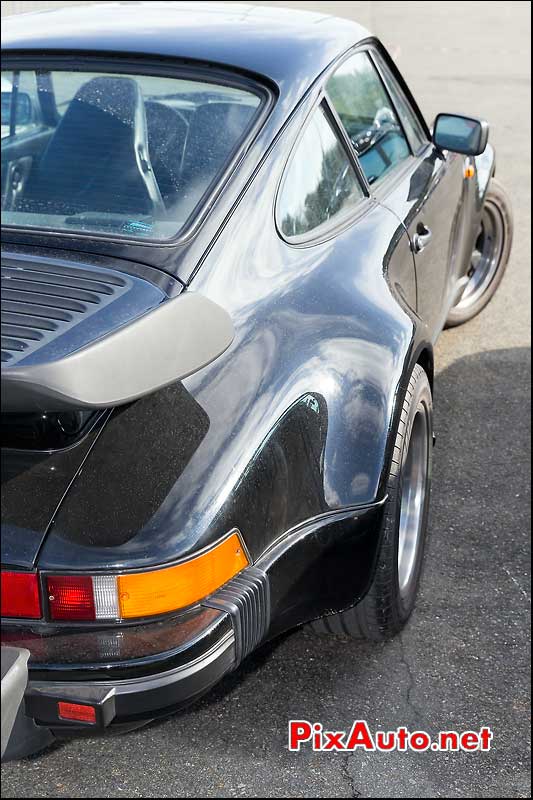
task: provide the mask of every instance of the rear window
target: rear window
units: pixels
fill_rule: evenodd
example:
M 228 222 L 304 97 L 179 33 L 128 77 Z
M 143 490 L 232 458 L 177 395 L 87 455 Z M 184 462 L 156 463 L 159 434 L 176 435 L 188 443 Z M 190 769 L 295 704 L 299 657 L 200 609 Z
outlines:
M 183 228 L 212 185 L 218 179 L 254 121 L 262 102 L 262 94 L 234 86 L 192 79 L 73 71 L 2 71 L 2 112 L 1 171 L 2 212 L 3 224 L 67 231 L 97 232 L 130 237 L 164 240 L 175 236 Z

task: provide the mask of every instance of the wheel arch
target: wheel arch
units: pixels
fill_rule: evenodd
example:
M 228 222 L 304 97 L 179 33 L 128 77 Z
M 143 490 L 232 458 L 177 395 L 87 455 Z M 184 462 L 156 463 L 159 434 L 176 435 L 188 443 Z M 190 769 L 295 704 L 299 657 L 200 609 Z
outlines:
M 418 364 L 423 368 L 427 375 L 432 393 L 434 388 L 434 354 L 433 347 L 429 344 L 425 344 L 419 352 L 415 363 Z

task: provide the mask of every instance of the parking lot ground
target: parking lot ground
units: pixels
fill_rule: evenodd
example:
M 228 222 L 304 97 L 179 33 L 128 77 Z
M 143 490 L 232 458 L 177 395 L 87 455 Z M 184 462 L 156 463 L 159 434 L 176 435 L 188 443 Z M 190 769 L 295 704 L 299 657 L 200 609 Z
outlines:
M 431 533 L 418 606 L 402 636 L 384 645 L 360 644 L 337 638 L 318 639 L 305 630 L 297 631 L 255 653 L 207 697 L 182 714 L 119 738 L 90 739 L 57 745 L 39 757 L 6 764 L 1 771 L 3 797 L 530 797 L 529 735 L 530 513 L 529 408 L 530 366 L 530 3 L 523 2 L 489 3 L 475 2 L 318 2 L 285 4 L 318 8 L 356 18 L 378 33 L 390 48 L 429 120 L 437 111 L 460 110 L 486 116 L 491 122 L 491 139 L 498 151 L 498 175 L 514 198 L 516 238 L 508 273 L 493 303 L 473 322 L 443 334 L 437 346 L 435 400 L 438 441 L 435 456 Z M 393 729 L 401 725 L 425 730 L 493 728 L 494 740 L 490 753 L 315 754 L 307 749 L 296 755 L 287 751 L 287 723 L 292 717 L 319 720 L 332 730 L 348 729 L 354 719 L 366 719 L 371 728 Z

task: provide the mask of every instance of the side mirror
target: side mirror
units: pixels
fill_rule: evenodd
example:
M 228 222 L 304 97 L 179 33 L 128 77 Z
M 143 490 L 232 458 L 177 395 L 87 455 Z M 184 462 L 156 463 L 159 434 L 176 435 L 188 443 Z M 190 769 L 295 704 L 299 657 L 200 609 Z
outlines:
M 33 118 L 32 107 L 32 102 L 29 94 L 18 91 L 16 95 L 15 124 L 18 126 L 24 126 L 30 124 Z M 11 122 L 12 103 L 13 97 L 13 92 L 1 92 L 1 126 L 9 126 Z
M 454 114 L 439 114 L 436 118 L 433 130 L 433 142 L 440 150 L 448 150 L 466 155 L 473 156 L 479 155 L 484 152 L 488 141 L 489 127 L 486 121 Z

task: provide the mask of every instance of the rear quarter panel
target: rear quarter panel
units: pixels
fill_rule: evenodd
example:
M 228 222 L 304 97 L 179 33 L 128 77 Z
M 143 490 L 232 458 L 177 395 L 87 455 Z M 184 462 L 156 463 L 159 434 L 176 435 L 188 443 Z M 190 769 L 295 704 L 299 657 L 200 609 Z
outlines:
M 275 197 L 286 159 L 301 122 L 297 118 L 281 137 L 195 275 L 191 287 L 228 309 L 237 332 L 232 346 L 210 366 L 180 383 L 114 412 L 88 460 L 58 512 L 41 554 L 41 568 L 75 567 L 92 568 L 142 567 L 170 562 L 209 544 L 234 527 L 239 527 L 254 561 L 297 526 L 322 516 L 382 500 L 392 428 L 408 366 L 420 344 L 416 320 L 393 278 L 405 272 L 407 236 L 392 213 L 370 200 L 364 201 L 358 220 L 336 236 L 313 246 L 293 247 L 279 237 L 274 222 Z

